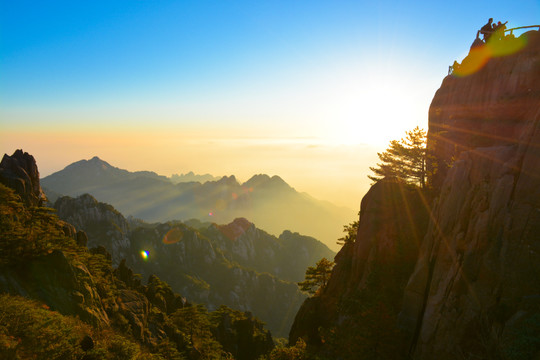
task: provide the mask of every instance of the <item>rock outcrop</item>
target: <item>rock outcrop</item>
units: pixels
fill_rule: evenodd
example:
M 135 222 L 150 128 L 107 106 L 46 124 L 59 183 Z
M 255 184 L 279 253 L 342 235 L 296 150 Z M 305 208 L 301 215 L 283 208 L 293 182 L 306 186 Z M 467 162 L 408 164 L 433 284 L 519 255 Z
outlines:
M 401 294 L 413 269 L 422 237 L 426 229 L 428 217 L 428 209 L 420 191 L 404 184 L 391 181 L 381 181 L 373 186 L 362 200 L 357 238 L 353 243 L 347 243 L 335 257 L 336 264 L 329 281 L 322 293 L 305 301 L 297 315 L 289 337 L 289 342 L 294 345 L 299 337 L 305 338 L 311 346 L 318 347 L 330 340 L 321 335 L 320 328 L 330 329 L 349 328 L 357 319 L 355 314 L 343 300 L 348 298 L 353 299 L 361 294 L 376 293 L 389 299 L 385 304 L 395 316 L 401 304 Z M 319 349 L 328 352 L 328 356 L 338 356 L 329 349 Z
M 433 218 L 423 243 L 415 270 L 406 288 L 402 316 L 403 326 L 411 332 L 411 353 L 415 359 L 496 358 L 534 358 L 540 354 L 540 232 L 540 39 L 538 32 L 531 32 L 526 35 L 528 46 L 516 55 L 492 59 L 477 73 L 464 78 L 447 77 L 434 98 L 430 111 L 430 137 L 436 139 L 434 147 L 435 158 L 443 165 L 453 160 L 451 168 L 442 167 L 440 192 L 433 211 Z
M 318 295 L 306 301 L 298 313 L 290 335 L 291 344 L 299 337 L 307 338 L 308 346 L 332 358 L 353 359 L 357 358 L 468 359 L 538 359 L 540 355 L 540 39 L 538 31 L 531 31 L 517 39 L 492 45 L 495 50 L 474 48 L 463 62 L 466 66 L 477 65 L 476 72 L 458 73 L 445 78 L 430 107 L 428 140 L 430 183 L 434 188 L 426 192 L 433 200 L 406 207 L 410 200 L 403 203 L 397 211 L 384 210 L 391 202 L 382 197 L 384 184 L 375 184 L 362 201 L 359 231 L 355 242 L 344 246 L 335 258 L 336 264 L 327 287 Z M 401 277 L 391 281 L 373 266 L 381 259 L 394 259 L 405 224 L 417 230 L 418 246 L 417 259 L 399 265 Z M 426 221 L 425 215 L 407 217 L 411 210 L 426 209 L 430 208 L 428 226 L 418 226 Z M 483 51 L 481 65 L 476 51 Z M 389 301 L 387 295 L 393 295 L 398 301 Z M 396 221 L 400 216 L 410 223 Z M 504 49 L 509 43 L 512 51 Z
M 35 160 L 33 156 L 19 149 L 14 152 L 12 156 L 4 155 L 0 164 L 0 182 L 9 187 L 15 190 L 25 204 L 29 206 L 41 206 L 46 198 L 40 186 L 40 182 L 38 169 Z
M 245 218 L 238 218 L 226 225 L 218 225 L 214 224 L 200 231 L 205 235 L 221 250 L 226 258 L 248 268 L 261 272 L 267 272 L 284 280 L 295 282 L 299 282 L 304 279 L 306 267 L 313 265 L 323 257 L 330 259 L 336 254 L 326 246 L 314 238 L 286 230 L 277 238 L 256 227 Z
M 488 62 L 476 72 L 467 76 L 447 76 L 432 101 L 429 111 L 429 126 L 428 147 L 436 160 L 436 164 L 428 164 L 428 168 L 435 166 L 434 185 L 440 188 L 452 163 L 461 152 L 478 148 L 507 145 L 517 145 L 528 141 L 524 136 L 530 132 L 526 130 L 533 125 L 532 121 L 537 115 L 540 92 L 540 85 L 538 81 L 540 77 L 539 55 L 540 41 L 538 31 L 532 31 L 523 35 L 518 39 L 508 40 L 510 48 L 515 41 L 525 46 L 515 54 L 503 56 L 504 52 L 492 50 L 491 58 L 483 59 Z M 485 46 L 486 50 L 479 54 L 473 51 L 463 60 L 463 64 L 476 61 L 477 57 L 491 57 L 486 53 L 490 47 Z M 505 47 L 505 41 L 499 45 Z
M 110 205 L 99 202 L 90 195 L 85 194 L 76 198 L 66 197 L 61 197 L 55 202 L 54 207 L 57 211 L 58 216 L 67 223 L 72 224 L 75 228 L 84 230 L 87 236 L 87 244 L 88 248 L 100 246 L 105 247 L 112 257 L 113 264 L 118 265 L 122 259 L 127 258 L 130 254 L 129 227 L 127 219 Z

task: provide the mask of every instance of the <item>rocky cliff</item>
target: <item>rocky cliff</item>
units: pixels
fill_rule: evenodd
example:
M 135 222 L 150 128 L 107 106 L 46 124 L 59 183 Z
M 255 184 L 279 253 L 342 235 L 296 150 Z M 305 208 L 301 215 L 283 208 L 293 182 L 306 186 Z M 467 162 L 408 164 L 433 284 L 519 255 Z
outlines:
M 426 229 L 428 217 L 428 208 L 421 192 L 417 189 L 401 183 L 390 181 L 382 181 L 375 184 L 362 199 L 357 239 L 352 243 L 347 243 L 335 257 L 336 264 L 327 285 L 320 294 L 307 300 L 299 310 L 289 336 L 289 342 L 294 345 L 299 337 L 305 338 L 313 351 L 323 354 L 329 358 L 384 358 L 391 353 L 396 351 L 396 345 L 400 343 L 397 326 L 397 316 L 400 310 L 403 290 L 414 267 L 422 237 Z M 372 351 L 376 342 L 380 343 L 385 352 Z
M 521 359 L 538 357 L 540 348 L 540 89 L 540 35 L 535 31 L 524 35 L 528 46 L 514 55 L 492 58 L 479 72 L 463 78 L 447 77 L 436 94 L 430 109 L 430 133 L 436 158 L 442 164 L 451 164 L 447 170 L 443 165 L 440 178 L 441 187 L 433 211 L 433 217 L 421 248 L 418 262 L 406 288 L 402 316 L 406 329 L 411 331 L 411 353 L 416 359 L 495 358 Z
M 334 358 L 354 359 L 363 356 L 375 358 L 452 359 L 535 359 L 540 356 L 540 58 L 540 35 L 532 30 L 519 38 L 473 50 L 461 65 L 475 64 L 475 72 L 457 73 L 444 79 L 432 102 L 429 112 L 428 144 L 432 190 L 428 195 L 433 200 L 412 202 L 408 197 L 396 211 L 391 210 L 393 200 L 384 197 L 383 185 L 397 194 L 404 193 L 395 185 L 375 184 L 363 200 L 358 234 L 355 243 L 345 245 L 336 257 L 336 264 L 327 287 L 320 295 L 307 300 L 298 313 L 290 335 L 292 344 L 299 337 L 307 338 L 309 346 Z M 399 264 L 401 277 L 394 280 L 375 266 L 375 259 L 397 259 L 391 250 L 400 248 L 400 243 L 412 244 L 413 239 L 418 240 L 417 259 Z M 402 234 L 408 226 L 418 230 L 417 236 Z M 421 212 L 428 210 L 429 225 L 421 226 L 426 220 Z M 428 199 L 425 192 L 419 199 Z M 478 60 L 479 50 L 484 58 Z M 515 46 L 517 40 L 522 46 Z
M 87 193 L 76 198 L 66 197 L 61 197 L 55 202 L 54 207 L 57 211 L 58 217 L 79 229 L 83 229 L 88 237 L 88 241 L 87 246 L 90 248 L 100 246 L 104 247 L 112 254 L 113 265 L 118 265 L 122 259 L 126 259 L 130 255 L 129 228 L 128 220 L 110 205 L 99 202 Z

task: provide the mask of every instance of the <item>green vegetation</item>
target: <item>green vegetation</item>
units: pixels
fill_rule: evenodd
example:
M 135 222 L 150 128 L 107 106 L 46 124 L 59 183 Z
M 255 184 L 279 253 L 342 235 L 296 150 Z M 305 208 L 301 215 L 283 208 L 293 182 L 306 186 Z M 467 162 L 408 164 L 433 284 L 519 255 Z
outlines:
M 2 234 L 2 240 L 0 244 L 0 264 L 11 264 L 15 262 L 22 262 L 40 255 L 46 254 L 56 250 L 65 250 L 71 252 L 75 251 L 76 246 L 74 240 L 69 238 L 64 235 L 60 227 L 54 225 L 58 222 L 57 217 L 52 213 L 53 209 L 38 207 L 26 208 L 12 189 L 0 184 L 0 234 Z
M 304 281 L 298 283 L 301 290 L 307 292 L 311 295 L 315 295 L 320 293 L 326 286 L 331 274 L 334 262 L 330 261 L 325 258 L 320 259 L 314 267 L 308 267 Z
M 375 182 L 388 178 L 397 179 L 406 183 L 424 188 L 426 187 L 426 166 L 427 152 L 426 147 L 427 139 L 427 135 L 425 131 L 417 126 L 412 130 L 406 132 L 406 136 L 399 140 L 392 140 L 385 151 L 377 154 L 381 162 L 375 167 L 370 167 L 374 174 L 367 177 Z
M 340 325 L 327 328 L 320 328 L 319 333 L 322 341 L 325 345 L 324 352 L 329 359 L 340 358 L 345 360 L 366 359 L 406 359 L 400 350 L 403 344 L 403 336 L 397 327 L 397 317 L 399 310 L 391 306 L 392 299 L 388 299 L 384 294 L 368 289 L 360 291 L 348 297 L 340 302 L 340 312 L 344 320 Z
M 306 296 L 297 288 L 296 282 L 285 281 L 273 274 L 262 271 L 272 265 L 281 269 L 284 274 L 296 272 L 294 267 L 285 263 L 292 250 L 288 252 L 282 249 L 292 249 L 280 243 L 275 237 L 258 230 L 251 238 L 234 242 L 223 236 L 214 225 L 199 232 L 181 223 L 170 222 L 163 224 L 155 224 L 151 227 L 134 229 L 130 234 L 131 253 L 135 253 L 145 248 L 150 254 L 150 262 L 140 257 L 130 259 L 127 265 L 143 274 L 144 278 L 154 274 L 165 281 L 175 290 L 181 289 L 182 293 L 194 302 L 203 303 L 222 304 L 233 307 L 238 306 L 248 307 L 255 316 L 264 320 L 273 335 L 286 336 L 294 319 L 295 312 L 299 307 Z M 227 246 L 231 245 L 238 246 L 240 253 L 244 243 L 248 244 L 252 243 L 255 254 L 253 258 L 259 260 L 259 267 L 253 267 L 247 259 L 242 262 L 237 261 L 239 257 Z M 183 240 L 170 244 L 163 243 L 163 238 L 173 228 L 182 229 Z M 275 253 L 274 259 L 263 258 L 266 253 Z M 306 260 L 302 259 L 297 262 L 306 264 Z M 295 240 L 301 236 L 290 235 Z
M 111 330 L 99 330 L 87 324 L 76 318 L 62 315 L 55 311 L 50 310 L 48 306 L 42 303 L 17 296 L 5 294 L 0 294 L 0 352 L 4 359 L 25 359 L 29 358 L 46 359 L 80 359 L 86 355 L 85 359 L 129 359 L 142 358 L 145 353 L 139 344 Z M 85 338 L 91 339 L 90 345 L 85 345 Z M 154 359 L 161 359 L 159 356 Z
M 356 239 L 359 225 L 359 220 L 357 220 L 352 223 L 343 226 L 344 228 L 343 230 L 345 234 L 346 235 L 340 238 L 336 241 L 337 244 L 343 246 L 348 244 L 352 244 Z
M 223 359 L 254 360 L 270 352 L 274 346 L 270 333 L 263 328 L 263 323 L 249 315 L 223 307 L 210 313 L 204 306 L 190 304 L 156 276 L 149 276 L 148 285 L 142 285 L 138 276 L 122 263 L 116 270 L 112 268 L 111 257 L 103 247 L 89 249 L 76 243 L 65 231 L 65 225 L 47 208 L 26 208 L 12 190 L 0 184 L 0 230 L 2 237 L 0 244 L 0 272 L 3 276 L 0 286 L 0 353 L 4 359 L 151 359 L 155 360 L 166 359 Z M 18 292 L 29 298 L 17 296 Z
M 267 357 L 262 357 L 258 360 L 308 360 L 308 356 L 306 352 L 306 345 L 305 340 L 299 339 L 295 345 L 290 347 L 276 347 Z

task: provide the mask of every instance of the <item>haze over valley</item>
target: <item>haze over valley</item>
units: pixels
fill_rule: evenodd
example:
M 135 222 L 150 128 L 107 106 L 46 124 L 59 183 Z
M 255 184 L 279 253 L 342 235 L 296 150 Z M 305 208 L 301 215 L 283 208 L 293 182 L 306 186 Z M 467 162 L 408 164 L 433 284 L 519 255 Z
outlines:
M 234 175 L 223 177 L 217 180 L 202 182 L 193 181 L 176 183 L 169 178 L 148 171 L 132 172 L 117 168 L 96 157 L 89 160 L 82 160 L 72 164 L 60 171 L 43 178 L 41 182 L 51 203 L 62 195 L 77 196 L 89 193 L 101 201 L 113 205 L 124 214 L 150 222 L 196 219 L 221 224 L 228 223 L 239 217 L 247 218 L 261 228 L 277 236 L 286 230 L 298 232 L 317 238 L 335 251 L 339 249 L 336 240 L 341 237 L 343 225 L 354 221 L 358 212 L 315 199 L 308 194 L 298 192 L 277 175 L 271 177 L 264 174 L 255 175 L 243 183 L 238 182 Z

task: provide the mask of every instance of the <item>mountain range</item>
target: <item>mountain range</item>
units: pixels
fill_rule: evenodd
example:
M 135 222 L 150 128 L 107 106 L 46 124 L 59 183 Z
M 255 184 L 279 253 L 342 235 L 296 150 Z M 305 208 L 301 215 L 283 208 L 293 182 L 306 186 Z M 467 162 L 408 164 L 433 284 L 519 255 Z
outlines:
M 173 183 L 188 182 L 199 182 L 216 181 L 220 179 L 220 177 L 217 177 L 210 174 L 206 174 L 200 175 L 201 174 L 196 174 L 192 171 L 189 172 L 185 174 L 172 174 L 170 178 L 169 178 Z
M 223 305 L 244 311 L 249 311 L 265 322 L 275 336 L 286 337 L 294 319 L 294 315 L 306 296 L 298 290 L 296 283 L 303 280 L 306 268 L 323 257 L 332 259 L 335 253 L 316 239 L 287 231 L 276 237 L 265 232 L 244 218 L 238 218 L 229 224 L 221 225 L 193 220 L 184 223 L 177 221 L 150 224 L 133 218 L 127 219 L 111 205 L 99 202 L 90 195 L 85 194 L 76 198 L 64 197 L 57 199 L 54 205 L 59 218 L 86 232 L 88 248 L 102 247 L 110 254 L 113 265 L 128 266 L 145 279 L 155 274 L 170 285 L 173 291 L 180 293 L 192 301 L 205 304 L 212 311 Z
M 355 217 L 355 211 L 315 199 L 307 194 L 298 192 L 278 176 L 255 175 L 244 183 L 239 183 L 234 175 L 223 177 L 216 181 L 175 183 L 168 178 L 149 171 L 130 172 L 113 166 L 97 157 L 87 160 L 82 160 L 69 165 L 60 171 L 43 178 L 41 183 L 48 197 L 53 200 L 61 195 L 77 196 L 88 193 L 98 200 L 112 205 L 122 213 L 149 222 L 196 219 L 218 223 L 228 223 L 237 218 L 244 217 L 255 223 L 261 228 L 275 235 L 279 235 L 285 230 L 292 230 L 317 238 L 331 248 L 337 251 L 336 240 L 341 237 L 343 225 L 350 223 Z

